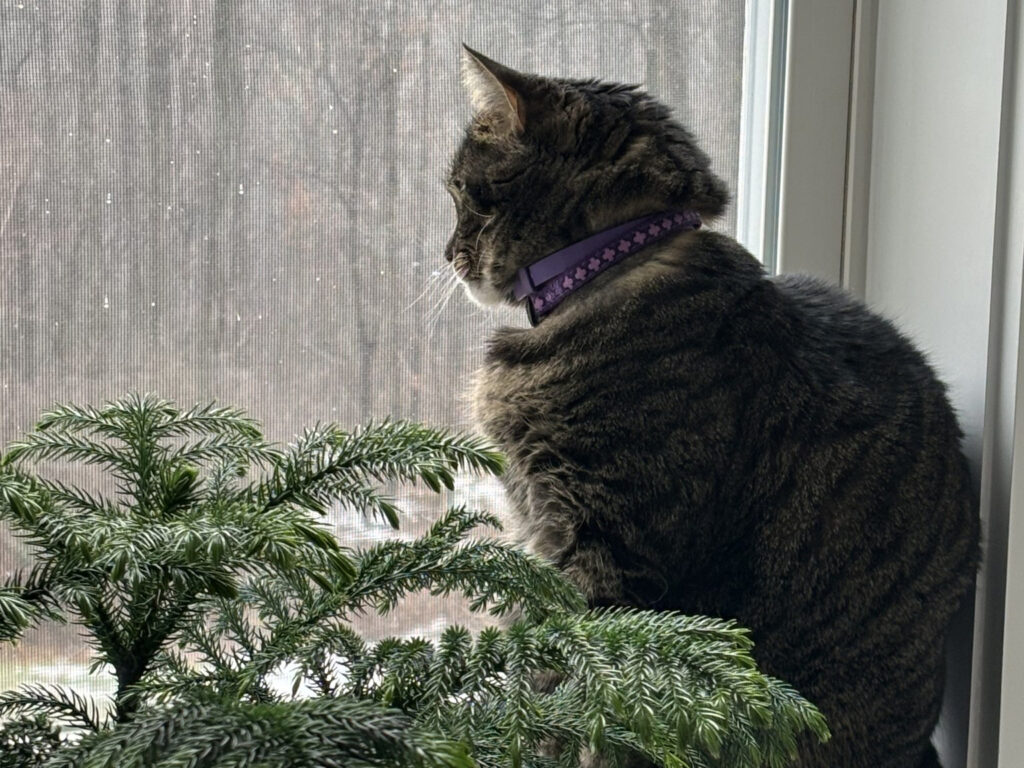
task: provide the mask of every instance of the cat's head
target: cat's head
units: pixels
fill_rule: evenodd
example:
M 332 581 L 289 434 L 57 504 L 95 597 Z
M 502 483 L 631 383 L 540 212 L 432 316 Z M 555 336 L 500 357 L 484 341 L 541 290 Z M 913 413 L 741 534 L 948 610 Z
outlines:
M 694 209 L 706 220 L 720 214 L 729 200 L 725 184 L 709 170 L 709 158 L 697 146 L 692 134 L 671 118 L 669 109 L 636 87 L 605 82 L 548 78 L 513 71 L 466 47 L 462 59 L 462 78 L 475 112 L 452 162 L 446 185 L 456 204 L 457 224 L 445 252 L 471 297 L 479 304 L 514 303 L 512 291 L 518 269 L 602 229 L 645 214 L 672 209 Z

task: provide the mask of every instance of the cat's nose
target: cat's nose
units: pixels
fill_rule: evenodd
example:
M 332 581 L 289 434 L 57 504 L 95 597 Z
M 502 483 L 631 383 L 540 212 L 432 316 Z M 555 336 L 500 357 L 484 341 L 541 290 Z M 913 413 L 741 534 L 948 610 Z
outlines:
M 452 237 L 447 244 L 445 250 L 445 257 L 446 261 L 450 263 L 453 261 L 455 254 L 455 241 Z

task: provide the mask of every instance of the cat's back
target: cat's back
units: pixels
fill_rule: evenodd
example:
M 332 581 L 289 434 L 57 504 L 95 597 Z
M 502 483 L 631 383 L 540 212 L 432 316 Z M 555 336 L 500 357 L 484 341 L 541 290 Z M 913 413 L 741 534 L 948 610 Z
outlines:
M 959 431 L 943 385 L 919 349 L 887 319 L 871 310 L 851 295 L 816 278 L 805 275 L 781 275 L 770 280 L 787 317 L 785 324 L 792 342 L 787 352 L 791 364 L 799 368 L 808 378 L 810 384 L 835 405 L 856 408 L 864 418 L 890 416 L 898 403 L 907 400 L 932 399 L 949 418 L 949 425 L 958 437 Z M 954 449 L 958 447 L 955 438 L 950 446 Z
M 758 262 L 735 241 L 713 232 L 701 232 L 683 248 L 667 254 L 582 303 L 569 316 L 552 318 L 537 329 L 500 329 L 489 342 L 486 363 L 479 380 L 476 399 L 494 397 L 526 407 L 533 393 L 558 409 L 598 402 L 606 419 L 615 415 L 605 407 L 628 397 L 634 411 L 643 414 L 648 396 L 675 401 L 681 412 L 693 411 L 697 392 L 712 390 L 750 402 L 766 392 L 777 409 L 785 410 L 790 400 L 774 390 L 815 398 L 819 407 L 847 410 L 861 422 L 872 417 L 887 418 L 895 399 L 929 397 L 945 403 L 945 389 L 920 353 L 893 325 L 846 293 L 809 276 L 766 277 Z M 540 401 L 531 407 L 543 410 Z

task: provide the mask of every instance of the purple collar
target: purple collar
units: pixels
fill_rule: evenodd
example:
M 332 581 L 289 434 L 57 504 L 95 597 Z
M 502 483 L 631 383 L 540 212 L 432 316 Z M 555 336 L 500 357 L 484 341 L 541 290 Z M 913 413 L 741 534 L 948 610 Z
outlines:
M 693 230 L 701 226 L 700 215 L 693 211 L 669 211 L 644 216 L 602 231 L 549 255 L 518 271 L 514 294 L 517 300 L 527 299 L 527 312 L 531 323 L 534 327 L 567 296 L 613 265 L 672 233 Z

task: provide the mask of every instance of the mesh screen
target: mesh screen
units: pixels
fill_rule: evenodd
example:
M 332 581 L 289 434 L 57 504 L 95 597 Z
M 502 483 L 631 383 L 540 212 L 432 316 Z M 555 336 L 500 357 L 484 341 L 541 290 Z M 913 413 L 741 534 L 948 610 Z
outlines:
M 465 428 L 469 422 L 462 392 L 494 324 L 526 324 L 520 313 L 482 313 L 453 287 L 441 253 L 454 217 L 440 181 L 469 111 L 457 78 L 460 40 L 519 70 L 636 82 L 662 98 L 698 134 L 718 173 L 736 188 L 745 0 L 572 2 L 488 2 L 349 0 L 277 3 L 234 0 L 39 2 L 7 0 L 0 11 L 0 441 L 13 440 L 53 401 L 102 403 L 127 391 L 154 392 L 184 405 L 212 400 L 245 408 L 279 441 L 320 420 L 353 425 L 390 415 Z M 102 688 L 105 680 L 82 683 L 89 652 L 73 628 L 35 630 L 18 647 L 0 646 L 0 690 L 23 680 L 61 681 Z M 457 603 L 420 602 L 361 627 L 367 634 L 422 631 L 468 617 Z M 402 535 L 412 535 L 448 501 L 400 491 L 408 514 Z M 338 535 L 352 545 L 389 534 L 389 528 L 339 512 Z M 456 499 L 495 509 L 502 501 L 495 484 L 466 481 Z M 0 528 L 0 572 L 26 565 L 26 550 Z M 719 226 L 732 231 L 732 212 Z

